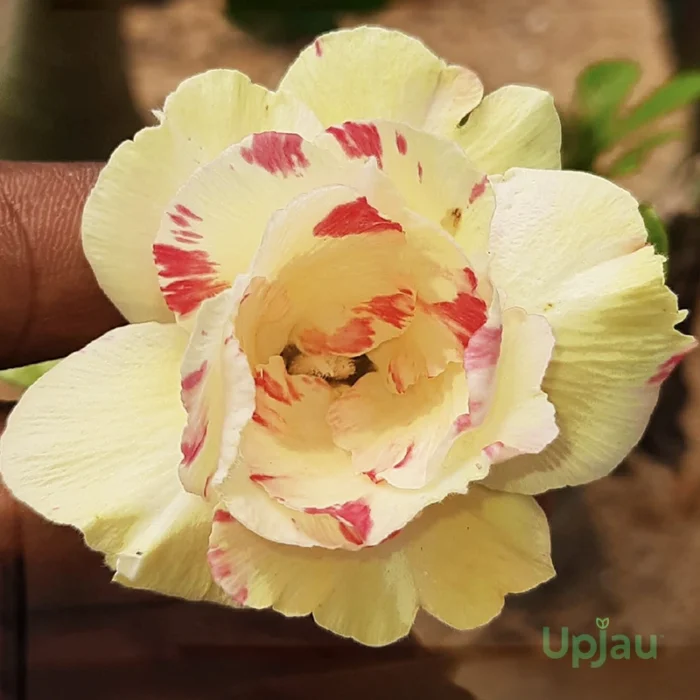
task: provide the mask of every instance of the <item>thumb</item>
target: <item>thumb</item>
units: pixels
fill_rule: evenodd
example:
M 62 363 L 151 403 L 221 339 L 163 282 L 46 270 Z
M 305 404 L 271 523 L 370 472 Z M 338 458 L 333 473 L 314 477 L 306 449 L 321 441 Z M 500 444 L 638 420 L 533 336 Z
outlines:
M 102 165 L 92 163 L 64 164 L 0 162 L 0 368 L 17 366 L 65 356 L 124 321 L 99 288 L 83 252 L 80 236 L 80 224 L 83 206 Z

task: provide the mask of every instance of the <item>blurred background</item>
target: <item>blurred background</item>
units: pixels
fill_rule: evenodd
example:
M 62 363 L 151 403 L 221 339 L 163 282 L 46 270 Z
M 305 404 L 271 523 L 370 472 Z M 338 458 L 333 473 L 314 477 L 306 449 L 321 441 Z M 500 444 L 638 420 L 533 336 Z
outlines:
M 455 633 L 424 617 L 412 638 L 387 650 L 366 650 L 315 628 L 311 622 L 189 604 L 116 587 L 99 557 L 87 551 L 76 533 L 41 521 L 0 490 L 0 700 L 121 699 L 214 700 L 345 698 L 454 698 L 486 700 L 697 699 L 697 655 L 700 650 L 700 353 L 694 353 L 671 375 L 642 444 L 611 477 L 590 486 L 549 495 L 543 502 L 552 524 L 557 579 L 530 594 L 510 599 L 502 616 L 486 628 L 469 634 Z M 375 23 L 417 35 L 446 60 L 476 69 L 489 91 L 506 83 L 532 84 L 553 92 L 565 124 L 564 165 L 610 176 L 658 213 L 649 215 L 659 247 L 669 249 L 668 281 L 690 313 L 683 330 L 699 334 L 694 312 L 700 277 L 700 172 L 697 155 L 700 136 L 700 0 L 151 0 L 0 0 L 0 160 L 105 160 L 117 144 L 154 119 L 151 113 L 186 76 L 214 67 L 235 67 L 272 89 L 300 48 L 318 33 L 339 26 Z M 660 637 L 657 660 L 608 661 L 603 667 L 573 669 L 569 659 L 549 660 L 542 651 L 542 627 L 597 635 L 595 619 L 609 616 L 611 633 Z M 23 388 L 7 378 L 0 381 L 0 407 L 8 410 Z

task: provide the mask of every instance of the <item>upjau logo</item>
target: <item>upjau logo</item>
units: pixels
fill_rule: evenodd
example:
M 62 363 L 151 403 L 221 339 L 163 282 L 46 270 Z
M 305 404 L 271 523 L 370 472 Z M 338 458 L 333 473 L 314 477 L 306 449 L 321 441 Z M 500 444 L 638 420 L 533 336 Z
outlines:
M 633 655 L 640 659 L 657 659 L 658 635 L 652 635 L 645 639 L 642 635 L 635 635 L 632 639 L 629 635 L 619 634 L 614 634 L 608 637 L 609 618 L 597 618 L 598 637 L 588 634 L 574 635 L 570 636 L 568 627 L 563 627 L 559 635 L 560 645 L 558 649 L 552 649 L 552 635 L 549 627 L 544 627 L 542 638 L 543 650 L 546 656 L 553 659 L 562 659 L 570 653 L 572 668 L 579 668 L 582 661 L 589 661 L 592 668 L 597 668 L 603 665 L 609 659 L 617 660 L 630 659 Z

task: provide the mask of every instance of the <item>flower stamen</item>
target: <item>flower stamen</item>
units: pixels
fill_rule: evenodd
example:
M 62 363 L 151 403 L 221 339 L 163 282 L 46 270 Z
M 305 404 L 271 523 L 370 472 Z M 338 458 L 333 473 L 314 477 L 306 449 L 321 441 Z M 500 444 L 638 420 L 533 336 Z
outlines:
M 367 355 L 361 355 L 357 357 L 350 357 L 326 354 L 322 355 L 310 355 L 302 353 L 296 345 L 287 345 L 282 351 L 281 356 L 290 375 L 308 375 L 322 378 L 332 386 L 341 385 L 353 386 L 361 377 L 368 373 L 377 370 Z

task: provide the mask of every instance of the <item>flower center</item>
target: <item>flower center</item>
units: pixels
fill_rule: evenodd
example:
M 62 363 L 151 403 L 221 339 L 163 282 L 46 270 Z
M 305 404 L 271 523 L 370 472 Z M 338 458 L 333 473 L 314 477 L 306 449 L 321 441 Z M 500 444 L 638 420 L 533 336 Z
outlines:
M 309 375 L 323 378 L 331 385 L 342 385 L 352 386 L 364 375 L 376 369 L 371 360 L 364 354 L 357 357 L 349 357 L 329 354 L 321 355 L 310 355 L 302 353 L 296 345 L 287 345 L 281 353 L 287 370 L 290 375 Z

